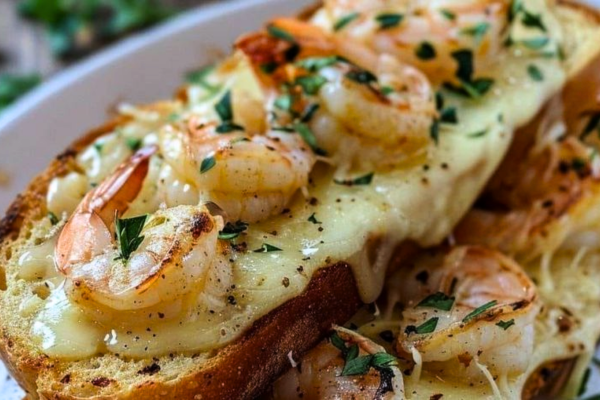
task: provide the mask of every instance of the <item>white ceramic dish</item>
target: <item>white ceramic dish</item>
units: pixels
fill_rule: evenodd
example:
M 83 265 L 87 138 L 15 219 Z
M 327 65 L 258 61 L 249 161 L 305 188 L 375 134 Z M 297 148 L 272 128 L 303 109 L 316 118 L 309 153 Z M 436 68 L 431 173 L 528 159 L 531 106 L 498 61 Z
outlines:
M 237 0 L 212 4 L 187 13 L 161 26 L 130 38 L 61 73 L 23 98 L 8 111 L 0 115 L 0 216 L 15 197 L 37 173 L 45 168 L 48 162 L 76 138 L 106 120 L 107 110 L 118 102 L 145 103 L 168 97 L 181 82 L 185 73 L 211 61 L 228 52 L 232 43 L 239 34 L 253 30 L 275 15 L 289 15 L 311 4 L 315 0 Z M 24 394 L 8 376 L 5 367 L 0 362 L 0 400 L 21 400 Z M 588 388 L 590 393 L 600 392 L 600 375 L 595 368 Z M 587 1 L 600 7 L 600 0 Z M 8 183 L 2 183 L 2 174 L 8 177 Z

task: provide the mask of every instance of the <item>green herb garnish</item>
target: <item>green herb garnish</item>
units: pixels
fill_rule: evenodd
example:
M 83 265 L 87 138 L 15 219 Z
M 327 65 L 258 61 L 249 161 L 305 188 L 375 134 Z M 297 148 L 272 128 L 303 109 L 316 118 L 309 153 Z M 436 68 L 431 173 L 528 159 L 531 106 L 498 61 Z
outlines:
M 120 254 L 117 260 L 128 261 L 132 253 L 137 250 L 145 238 L 144 236 L 140 236 L 148 216 L 145 215 L 127 219 L 120 219 L 116 214 L 115 216 L 116 239 L 120 250 Z
M 526 39 L 518 41 L 517 43 L 519 43 L 528 48 L 534 50 L 539 50 L 543 48 L 549 43 L 550 39 L 547 37 L 538 37 L 536 38 Z
M 48 217 L 52 225 L 56 225 L 59 223 L 59 219 L 58 218 L 53 212 L 49 211 L 47 214 Z
M 446 9 L 441 9 L 440 12 L 446 19 L 451 20 L 451 21 L 456 19 L 456 15 L 452 12 Z
M 205 158 L 204 158 L 202 162 L 201 161 L 200 172 L 202 174 L 207 172 L 211 169 L 216 165 L 216 160 L 214 156 L 210 156 Z
M 312 57 L 303 59 L 296 62 L 296 65 L 309 71 L 314 73 L 324 68 L 335 64 L 340 61 L 338 56 L 330 56 L 328 57 Z
M 298 123 L 294 125 L 294 129 L 303 139 L 311 148 L 317 155 L 325 155 L 327 154 L 325 150 L 321 149 L 318 145 L 316 138 L 309 126 L 304 123 Z
M 225 240 L 232 240 L 238 237 L 242 232 L 246 231 L 248 227 L 247 223 L 240 221 L 236 221 L 238 222 L 232 223 L 228 222 L 225 226 L 222 231 L 220 231 L 218 235 L 218 239 Z
M 473 79 L 474 70 L 473 59 L 473 51 L 466 49 L 453 52 L 452 56 L 458 64 L 458 67 L 455 75 L 461 81 L 461 86 L 455 86 L 449 83 L 445 83 L 444 87 L 456 93 L 472 98 L 477 99 L 487 93 L 494 83 L 494 80 L 489 78 L 483 78 Z
M 439 319 L 438 317 L 433 317 L 417 327 L 413 325 L 408 325 L 405 329 L 404 333 L 408 336 L 411 334 L 425 334 L 434 332 L 437 326 Z
M 322 224 L 322 222 L 317 220 L 315 213 L 313 213 L 310 217 L 309 215 L 308 221 L 314 224 Z
M 467 137 L 472 138 L 477 138 L 485 136 L 488 132 L 488 129 L 484 129 L 479 131 L 478 131 L 468 134 Z
M 349 79 L 358 83 L 367 85 L 372 83 L 377 82 L 377 78 L 375 75 L 368 71 L 360 69 L 354 69 L 350 71 L 344 75 Z
M 458 123 L 458 120 L 456 107 L 449 107 L 442 110 L 441 110 L 439 119 L 441 123 L 454 124 Z
M 434 120 L 431 125 L 430 130 L 430 136 L 436 145 L 439 143 L 439 138 L 440 122 L 438 119 L 434 119 Z
M 349 186 L 366 185 L 370 185 L 375 174 L 372 172 L 354 179 L 342 180 L 334 179 L 334 183 L 341 185 Z
M 597 111 L 593 112 L 589 112 L 584 114 L 589 114 L 589 120 L 587 124 L 585 126 L 581 134 L 580 133 L 580 137 L 582 140 L 584 139 L 595 130 L 600 134 L 600 111 Z
M 532 80 L 537 81 L 539 82 L 544 80 L 544 76 L 542 72 L 536 65 L 532 64 L 531 64 L 527 67 L 527 71 Z
M 334 31 L 339 31 L 341 30 L 349 24 L 360 16 L 360 13 L 356 12 L 354 12 L 342 17 L 335 22 L 333 26 Z
M 293 35 L 283 29 L 271 24 L 267 26 L 267 32 L 272 36 L 279 39 L 292 43 L 296 43 L 296 41 Z
M 295 80 L 295 84 L 301 86 L 304 92 L 309 95 L 316 95 L 321 87 L 328 82 L 326 78 L 320 75 L 310 75 L 308 76 L 304 76 L 300 77 Z
M 493 300 L 477 308 L 463 318 L 462 323 L 466 323 L 472 320 L 489 309 L 493 307 L 497 304 L 497 300 Z
M 471 27 L 462 29 L 460 32 L 465 35 L 468 35 L 473 37 L 476 43 L 479 43 L 487 33 L 490 27 L 490 24 L 486 22 L 481 22 Z
M 265 243 L 261 246 L 262 247 L 253 251 L 256 253 L 263 253 L 274 252 L 283 251 L 283 250 L 275 246 Z
M 515 323 L 514 319 L 512 319 L 508 321 L 500 321 L 495 325 L 505 330 L 506 330 L 512 326 L 516 324 Z
M 290 111 L 292 107 L 293 103 L 293 98 L 291 94 L 283 94 L 276 99 L 274 103 L 274 106 L 279 109 L 285 111 Z
M 238 125 L 233 122 L 233 112 L 231 102 L 231 90 L 228 90 L 218 103 L 215 106 L 215 110 L 219 116 L 222 122 L 222 125 L 217 126 L 216 131 L 218 133 L 227 133 L 235 131 L 244 130 L 244 127 Z
M 587 368 L 583 376 L 578 392 L 577 396 L 582 396 L 587 390 L 587 386 L 589 379 L 591 375 L 591 369 Z
M 447 311 L 451 310 L 455 300 L 455 297 L 451 297 L 442 292 L 438 292 L 428 296 L 419 303 L 418 303 L 416 307 L 428 307 L 437 309 Z
M 526 26 L 532 28 L 536 28 L 544 32 L 547 32 L 547 29 L 544 23 L 540 14 L 534 14 L 524 9 L 523 8 L 522 17 L 522 23 Z
M 395 27 L 400 24 L 404 17 L 402 14 L 394 13 L 383 13 L 385 14 L 380 14 L 375 18 L 379 25 L 381 30 L 390 29 Z
M 436 56 L 436 51 L 434 47 L 431 43 L 427 42 L 423 42 L 416 48 L 415 53 L 417 57 L 423 60 L 430 60 L 435 58 Z
M 331 335 L 330 340 L 331 344 L 340 350 L 345 360 L 345 364 L 341 376 L 347 376 L 364 375 L 372 368 L 377 369 L 382 375 L 385 370 L 391 372 L 390 367 L 393 366 L 398 365 L 397 360 L 394 356 L 384 352 L 377 353 L 363 356 L 359 356 L 359 349 L 357 344 L 348 347 L 342 338 L 340 338 L 336 331 Z
M 127 138 L 126 140 L 126 144 L 129 149 L 133 152 L 135 152 L 140 149 L 142 144 L 142 140 L 141 139 L 133 138 Z

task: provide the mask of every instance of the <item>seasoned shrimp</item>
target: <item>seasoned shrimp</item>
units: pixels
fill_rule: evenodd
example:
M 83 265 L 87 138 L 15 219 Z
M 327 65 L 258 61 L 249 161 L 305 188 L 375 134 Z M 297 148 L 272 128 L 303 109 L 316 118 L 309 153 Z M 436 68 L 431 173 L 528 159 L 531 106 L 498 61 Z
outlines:
M 468 50 L 475 54 L 477 70 L 484 71 L 494 63 L 503 46 L 503 37 L 509 20 L 508 13 L 511 1 L 507 0 L 474 0 L 460 1 L 450 0 L 434 1 L 412 0 L 380 1 L 362 0 L 327 0 L 323 9 L 313 20 L 316 24 L 335 31 L 336 35 L 358 41 L 378 52 L 394 55 L 401 60 L 419 68 L 436 84 L 444 82 L 456 83 L 457 61 L 451 54 L 459 50 Z
M 286 107 L 282 107 L 278 97 L 274 102 L 275 108 L 272 114 L 279 125 L 286 125 L 304 110 L 311 108 L 310 119 L 306 122 L 315 136 L 318 144 L 342 170 L 354 168 L 359 170 L 392 167 L 425 154 L 431 141 L 430 130 L 436 116 L 433 92 L 427 78 L 416 69 L 388 56 L 380 56 L 358 43 L 348 40 L 342 40 L 316 27 L 296 20 L 281 18 L 273 21 L 269 26 L 288 36 L 287 41 L 261 33 L 242 38 L 236 45 L 254 64 L 264 86 L 276 95 L 280 95 L 276 88 L 283 87 L 288 100 Z M 274 72 L 267 76 L 259 69 L 266 62 L 276 65 Z M 291 64 L 289 58 L 290 46 L 297 46 L 297 54 Z
M 562 140 L 551 140 L 520 151 L 514 147 L 488 186 L 478 206 L 469 212 L 455 230 L 455 238 L 459 243 L 470 244 L 480 244 L 492 247 L 523 260 L 531 260 L 545 251 L 551 251 L 560 246 L 569 234 L 581 230 L 594 221 L 597 213 L 595 205 L 600 198 L 600 172 L 592 159 L 593 153 L 591 149 L 583 144 L 575 137 L 569 137 Z
M 118 216 L 126 211 L 129 204 L 138 194 L 148 171 L 148 163 L 157 148 L 151 147 L 140 150 L 93 190 L 88 193 L 65 225 L 57 240 L 55 255 L 58 270 L 67 278 L 65 290 L 74 301 L 85 305 L 90 301 L 117 310 L 135 310 L 171 302 L 192 291 L 202 297 L 211 298 L 218 294 L 218 287 L 208 287 L 222 281 L 225 286 L 229 280 L 230 268 L 222 258 L 217 239 L 218 233 L 223 227 L 222 217 L 211 215 L 205 206 L 181 206 L 159 211 L 149 217 L 135 218 L 137 227 L 132 226 L 134 219 L 119 220 Z M 118 242 L 114 240 L 116 234 Z
M 328 340 L 321 343 L 313 349 L 300 360 L 297 368 L 293 368 L 275 383 L 273 389 L 273 399 L 279 399 L 385 399 L 404 399 L 404 387 L 402 374 L 396 366 L 394 359 L 385 352 L 384 348 L 355 332 L 339 327 L 334 327 L 335 334 Z M 344 368 L 348 361 L 348 354 L 355 344 L 358 351 L 356 357 L 381 357 L 379 363 L 376 358 L 371 358 L 371 366 L 357 374 L 344 373 Z
M 424 363 L 422 367 L 434 372 L 438 370 L 465 378 L 490 374 L 520 374 L 526 369 L 533 350 L 534 332 L 534 321 L 540 309 L 536 288 L 520 266 L 510 259 L 495 251 L 479 247 L 457 247 L 446 253 L 431 253 L 421 256 L 412 268 L 398 271 L 390 282 L 388 293 L 391 304 L 399 303 L 403 305 L 401 333 L 398 338 L 397 349 L 402 354 L 412 355 L 416 363 L 419 359 Z
M 315 155 L 299 135 L 280 132 L 270 132 L 265 135 L 250 135 L 242 131 L 223 134 L 217 133 L 215 123 L 198 124 L 198 120 L 191 118 L 188 129 L 181 131 L 169 125 L 159 134 L 159 144 L 165 160 L 187 181 L 195 185 L 200 193 L 201 200 L 214 202 L 225 211 L 229 220 L 235 221 L 256 222 L 281 212 L 287 205 L 295 193 L 308 184 L 309 174 L 316 160 Z

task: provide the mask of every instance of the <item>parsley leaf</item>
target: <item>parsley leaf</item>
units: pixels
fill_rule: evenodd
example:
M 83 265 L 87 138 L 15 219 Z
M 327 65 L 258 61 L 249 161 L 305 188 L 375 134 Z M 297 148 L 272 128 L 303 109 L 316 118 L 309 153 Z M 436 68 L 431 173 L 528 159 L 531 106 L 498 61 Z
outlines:
M 253 251 L 256 253 L 262 253 L 275 252 L 282 251 L 282 249 L 272 245 L 265 243 L 261 246 L 262 247 Z
M 145 237 L 144 236 L 140 236 L 148 216 L 145 215 L 127 219 L 120 219 L 116 214 L 115 219 L 116 235 L 117 243 L 119 244 L 120 254 L 117 258 L 125 261 L 128 261 L 132 253 L 136 251 L 143 241 Z
M 458 120 L 456 107 L 449 107 L 444 109 L 440 112 L 440 116 L 439 119 L 441 123 L 454 124 L 458 123 Z
M 456 19 L 456 15 L 452 12 L 449 10 L 445 9 L 441 9 L 440 11 L 443 16 L 447 19 L 450 20 L 454 20 Z
M 267 26 L 267 30 L 270 35 L 276 38 L 292 43 L 296 43 L 295 37 L 285 30 L 272 24 L 271 24 Z
M 488 129 L 485 129 L 471 133 L 467 135 L 470 138 L 477 138 L 485 136 L 488 132 Z
M 425 334 L 434 332 L 437 326 L 439 319 L 438 317 L 433 317 L 417 327 L 413 325 L 407 325 L 404 332 L 408 336 L 413 333 L 418 334 Z
M 360 16 L 360 13 L 356 12 L 354 12 L 342 17 L 335 22 L 333 26 L 334 31 L 339 31 L 346 27 L 349 24 Z
M 379 14 L 375 19 L 379 24 L 381 30 L 391 29 L 399 25 L 402 21 L 404 17 L 402 14 L 394 13 L 385 13 L 383 14 Z
M 436 145 L 439 143 L 439 136 L 440 122 L 438 119 L 434 119 L 431 125 L 430 130 L 430 136 Z
M 327 79 L 320 75 L 311 75 L 299 77 L 295 80 L 295 84 L 301 86 L 304 92 L 309 95 L 316 95 L 322 86 L 327 83 Z
M 435 58 L 436 56 L 436 51 L 434 47 L 431 43 L 427 42 L 423 42 L 416 48 L 415 53 L 417 57 L 423 60 L 430 60 Z
M 279 109 L 283 111 L 290 111 L 292 107 L 293 103 L 293 98 L 291 94 L 284 94 L 276 98 L 274 105 L 274 106 Z
M 202 174 L 207 172 L 211 169 L 216 165 L 216 160 L 214 156 L 210 156 L 205 158 L 204 158 L 201 164 L 200 169 L 200 173 Z
M 589 114 L 589 120 L 587 124 L 585 126 L 581 134 L 580 135 L 580 139 L 584 139 L 595 130 L 597 130 L 600 135 L 600 111 L 595 111 L 597 112 L 589 112 L 584 114 Z
M 317 220 L 316 215 L 315 217 L 316 213 L 313 213 L 307 220 L 312 223 L 315 224 L 322 224 L 322 222 Z
M 479 43 L 487 33 L 491 25 L 487 22 L 481 22 L 471 27 L 462 29 L 460 32 L 465 35 L 468 35 L 473 37 L 476 43 Z
M 365 356 L 357 357 L 346 361 L 346 363 L 341 374 L 343 376 L 363 375 L 370 369 L 373 356 L 371 355 L 367 355 Z M 357 345 L 353 345 L 357 348 L 358 349 Z
M 225 240 L 232 240 L 238 237 L 242 232 L 246 231 L 248 227 L 247 223 L 240 221 L 236 221 L 238 222 L 232 223 L 228 222 L 225 226 L 222 231 L 220 231 L 218 235 L 218 239 Z
M 577 396 L 581 396 L 586 392 L 589 379 L 591 375 L 591 369 L 587 368 L 584 374 L 578 391 Z
M 328 57 L 311 57 L 300 60 L 296 62 L 296 65 L 309 71 L 314 73 L 324 68 L 335 64 L 341 60 L 336 56 L 330 56 Z
M 519 43 L 528 48 L 534 50 L 539 50 L 543 48 L 549 43 L 550 39 L 547 37 L 536 37 L 538 38 L 525 39 L 518 42 Z
M 512 319 L 508 321 L 500 321 L 497 323 L 495 325 L 503 329 L 503 330 L 507 330 L 507 329 L 515 324 L 515 323 L 514 319 Z
M 349 186 L 362 185 L 367 185 L 371 184 L 374 174 L 373 172 L 372 172 L 365 175 L 352 179 L 342 180 L 334 179 L 334 183 L 341 185 Z
M 126 138 L 126 144 L 129 149 L 133 152 L 134 152 L 138 151 L 141 147 L 142 143 L 142 140 L 137 138 Z
M 231 102 L 231 90 L 228 90 L 218 103 L 215 106 L 215 110 L 223 123 L 216 128 L 216 133 L 227 133 L 235 131 L 244 130 L 244 127 L 238 125 L 233 122 L 233 112 Z
M 59 223 L 59 220 L 57 216 L 53 212 L 49 211 L 47 214 L 48 217 L 52 225 L 55 225 Z
M 321 149 L 318 145 L 316 138 L 309 126 L 304 123 L 298 123 L 294 125 L 294 129 L 317 155 L 323 155 L 323 156 L 327 154 L 325 150 Z
M 497 300 L 493 300 L 477 308 L 463 318 L 462 323 L 466 323 L 472 320 L 489 309 L 493 307 L 497 304 Z
M 539 82 L 544 80 L 544 76 L 541 70 L 536 65 L 532 64 L 531 64 L 527 67 L 527 71 L 532 80 Z
M 524 9 L 523 10 L 522 19 L 522 23 L 526 26 L 532 28 L 536 28 L 544 32 L 547 32 L 547 29 L 544 23 L 540 14 L 534 14 Z
M 428 296 L 419 303 L 418 303 L 416 307 L 429 307 L 441 310 L 447 311 L 451 310 L 455 300 L 455 297 L 451 297 L 446 295 L 446 294 L 441 292 L 437 292 Z
M 354 69 L 345 74 L 346 78 L 347 78 L 360 84 L 365 84 L 367 85 L 372 83 L 377 82 L 377 78 L 375 75 L 368 71 L 360 69 Z
M 216 65 L 208 65 L 195 71 L 189 72 L 186 76 L 186 81 L 191 84 L 200 86 L 206 90 L 211 96 L 216 94 L 222 89 L 222 85 L 216 85 L 209 83 L 207 79 L 214 70 Z

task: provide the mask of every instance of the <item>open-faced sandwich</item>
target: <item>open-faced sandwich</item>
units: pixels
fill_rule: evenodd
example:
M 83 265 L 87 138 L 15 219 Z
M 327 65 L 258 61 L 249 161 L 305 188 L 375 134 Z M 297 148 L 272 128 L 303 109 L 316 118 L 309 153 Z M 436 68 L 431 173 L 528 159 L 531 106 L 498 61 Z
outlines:
M 598 155 L 600 124 L 600 20 L 596 12 L 576 3 L 551 0 L 327 1 L 298 18 L 275 18 L 262 30 L 238 38 L 231 57 L 194 73 L 194 83 L 179 90 L 175 99 L 146 106 L 123 106 L 113 120 L 79 140 L 53 162 L 12 205 L 0 226 L 0 355 L 31 399 L 173 399 L 304 398 L 382 399 L 569 398 L 576 395 L 600 333 L 600 164 Z

